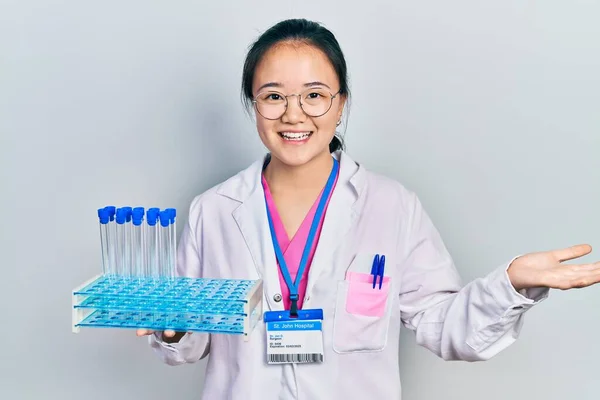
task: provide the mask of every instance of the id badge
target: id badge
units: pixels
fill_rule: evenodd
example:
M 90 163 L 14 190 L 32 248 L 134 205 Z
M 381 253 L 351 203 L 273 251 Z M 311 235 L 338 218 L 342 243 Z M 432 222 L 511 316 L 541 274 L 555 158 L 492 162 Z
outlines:
M 316 309 L 312 310 L 298 310 L 298 317 L 290 317 L 289 311 L 279 311 L 265 312 L 263 318 L 266 325 L 267 345 L 267 364 L 311 363 L 320 363 L 324 361 L 322 326 L 323 314 L 322 309 Z

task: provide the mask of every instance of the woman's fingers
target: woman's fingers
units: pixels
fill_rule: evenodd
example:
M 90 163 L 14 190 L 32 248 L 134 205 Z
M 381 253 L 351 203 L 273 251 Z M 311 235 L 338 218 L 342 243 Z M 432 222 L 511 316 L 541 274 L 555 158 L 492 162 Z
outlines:
M 171 330 L 165 330 L 163 333 L 164 336 L 169 338 L 173 338 L 171 337 L 175 336 L 175 331 Z
M 143 336 L 150 335 L 156 332 L 157 331 L 153 330 L 140 328 L 136 330 L 136 335 L 139 336 Z M 163 336 L 169 338 L 175 337 L 174 336 L 178 333 L 173 330 L 167 330 L 163 331 Z
M 594 263 L 585 264 L 569 265 L 563 265 L 566 267 L 574 271 L 592 271 L 600 269 L 600 262 L 596 262 Z
M 600 262 L 590 264 L 572 265 L 564 265 L 561 272 L 558 276 L 557 282 L 555 282 L 555 287 L 560 289 L 581 288 L 587 287 L 595 284 L 600 283 Z
M 570 285 L 571 288 L 584 288 L 596 284 L 600 282 L 600 270 L 596 269 L 598 270 L 589 271 L 585 274 L 583 274 L 576 278 L 571 280 Z
M 581 244 L 558 250 L 555 250 L 551 252 L 554 257 L 558 262 L 562 262 L 578 258 L 589 254 L 592 250 L 591 246 L 587 244 Z

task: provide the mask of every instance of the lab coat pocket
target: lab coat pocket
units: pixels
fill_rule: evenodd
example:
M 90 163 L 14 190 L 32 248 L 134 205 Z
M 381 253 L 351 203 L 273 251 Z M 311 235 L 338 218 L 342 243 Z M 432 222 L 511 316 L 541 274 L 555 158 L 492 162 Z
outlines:
M 333 332 L 333 349 L 339 353 L 362 352 L 370 352 L 383 350 L 387 342 L 387 337 L 390 320 L 390 313 L 391 309 L 390 302 L 390 277 L 385 277 L 380 290 L 379 281 L 374 289 L 372 283 L 372 275 L 366 274 L 349 272 L 345 280 L 338 283 L 338 287 Z
M 373 276 L 370 274 L 365 274 L 353 272 L 349 272 L 347 276 L 347 281 L 349 282 L 346 300 L 346 312 L 350 314 L 381 317 L 385 314 L 387 299 L 389 291 L 389 277 L 384 277 L 381 289 L 378 281 L 374 289 L 372 282 Z

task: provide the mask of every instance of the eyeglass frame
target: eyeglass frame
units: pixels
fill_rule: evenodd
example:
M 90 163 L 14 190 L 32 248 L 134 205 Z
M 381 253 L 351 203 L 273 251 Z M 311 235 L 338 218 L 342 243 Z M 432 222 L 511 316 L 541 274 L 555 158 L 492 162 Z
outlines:
M 298 102 L 299 106 L 303 112 L 308 116 L 313 118 L 317 118 L 322 116 L 328 113 L 331 109 L 333 104 L 333 100 L 339 95 L 341 94 L 342 90 L 341 88 L 334 94 L 327 90 L 330 95 L 330 104 L 326 111 L 319 115 L 310 115 L 304 110 L 301 98 L 302 94 L 310 90 L 312 88 L 308 88 L 300 93 L 285 95 L 282 93 L 275 90 L 265 90 L 258 93 L 252 100 L 257 112 L 264 118 L 268 120 L 277 120 L 281 118 L 287 111 L 289 103 L 288 101 L 288 97 L 296 96 L 298 98 Z M 260 95 L 267 92 L 271 92 L 276 93 L 282 96 L 285 100 L 285 106 L 284 110 L 279 117 L 275 118 L 268 118 L 263 115 L 258 109 L 256 98 Z

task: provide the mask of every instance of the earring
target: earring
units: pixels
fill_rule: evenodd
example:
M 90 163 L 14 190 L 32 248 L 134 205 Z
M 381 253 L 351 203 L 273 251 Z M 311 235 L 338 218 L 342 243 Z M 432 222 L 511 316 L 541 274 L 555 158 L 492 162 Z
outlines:
M 339 126 L 341 123 L 341 119 L 337 121 L 339 122 L 336 123 L 336 126 Z

